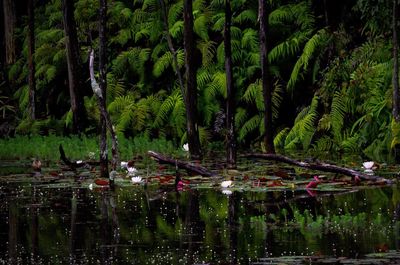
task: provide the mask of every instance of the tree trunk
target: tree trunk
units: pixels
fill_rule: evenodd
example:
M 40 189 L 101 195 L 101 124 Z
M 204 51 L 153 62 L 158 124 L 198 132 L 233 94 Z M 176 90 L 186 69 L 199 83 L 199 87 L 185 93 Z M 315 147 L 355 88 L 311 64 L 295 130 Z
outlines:
M 169 49 L 172 54 L 173 64 L 174 70 L 178 78 L 178 79 L 182 95 L 184 99 L 186 96 L 183 78 L 180 70 L 177 58 L 177 54 L 175 48 L 174 48 L 171 36 L 169 32 L 168 19 L 167 15 L 167 11 L 164 0 L 159 0 L 160 5 L 161 9 L 165 33 Z
M 272 90 L 270 77 L 269 72 L 268 52 L 266 39 L 268 28 L 268 17 L 266 9 L 267 1 L 265 0 L 259 0 L 259 7 L 260 37 L 260 51 L 262 79 L 262 86 L 264 102 L 265 109 L 264 118 L 264 128 L 265 132 L 264 139 L 264 144 L 266 153 L 275 153 L 273 142 L 273 137 L 272 114 L 272 104 L 271 100 L 272 96 Z
M 397 29 L 398 15 L 398 11 L 397 0 L 393 0 L 392 20 L 393 40 L 393 75 L 392 79 L 393 85 L 393 108 L 392 113 L 393 111 L 393 117 L 397 124 L 400 120 L 399 111 L 399 82 L 398 61 L 398 48 Z
M 184 0 L 184 41 L 185 57 L 186 79 L 186 96 L 184 97 L 185 101 L 186 108 L 187 124 L 187 136 L 189 148 L 191 159 L 200 159 L 201 155 L 198 126 L 197 115 L 197 93 L 196 70 L 196 65 L 194 62 L 194 42 L 193 23 L 192 0 Z
M 119 158 L 118 151 L 118 144 L 117 137 L 108 112 L 107 111 L 105 103 L 104 105 L 103 96 L 101 90 L 95 78 L 93 65 L 94 63 L 94 51 L 92 50 L 91 49 L 89 61 L 89 66 L 91 82 L 92 89 L 94 93 L 98 99 L 98 103 L 101 115 L 102 115 L 105 121 L 106 126 L 109 131 L 111 135 L 112 145 L 112 165 L 111 165 L 113 170 L 116 170 Z M 110 179 L 110 183 L 112 186 L 112 179 Z
M 4 29 L 5 49 L 5 61 L 7 65 L 9 65 L 15 63 L 16 59 L 16 43 L 15 39 L 16 17 L 16 10 L 15 1 L 13 0 L 3 0 Z
M 323 0 L 324 17 L 325 19 L 325 26 L 328 27 L 329 25 L 328 13 L 327 9 L 327 5 L 326 0 Z
M 84 131 L 86 120 L 86 111 L 84 105 L 82 92 L 84 83 L 83 79 L 80 59 L 79 46 L 74 16 L 74 1 L 70 0 L 62 0 L 63 19 L 67 54 L 68 74 L 69 87 L 71 110 L 73 114 L 73 133 L 79 133 Z
M 234 120 L 235 108 L 234 92 L 233 83 L 232 61 L 231 42 L 231 34 L 230 30 L 231 24 L 231 9 L 230 0 L 226 0 L 225 5 L 225 20 L 224 37 L 225 59 L 226 82 L 227 90 L 226 116 L 227 118 L 226 122 L 227 130 L 227 168 L 236 168 L 236 151 L 235 128 Z
M 99 85 L 103 96 L 100 100 L 102 105 L 106 106 L 106 89 L 107 85 L 106 76 L 106 37 L 105 33 L 106 29 L 107 13 L 107 5 L 106 0 L 100 0 L 99 21 L 99 41 L 100 45 L 99 54 L 99 68 L 100 76 Z M 100 128 L 101 132 L 100 137 L 100 173 L 101 177 L 105 178 L 109 178 L 108 165 L 107 135 L 107 131 L 106 122 L 104 116 L 100 114 Z
M 30 116 L 32 120 L 36 120 L 36 98 L 35 96 L 36 92 L 35 69 L 35 63 L 33 58 L 35 51 L 35 45 L 34 22 L 34 0 L 28 0 L 28 53 L 29 75 L 29 98 Z

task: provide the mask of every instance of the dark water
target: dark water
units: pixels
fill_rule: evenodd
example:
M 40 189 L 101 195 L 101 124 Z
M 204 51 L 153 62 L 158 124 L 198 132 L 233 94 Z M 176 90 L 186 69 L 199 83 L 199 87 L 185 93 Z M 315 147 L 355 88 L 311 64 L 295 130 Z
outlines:
M 400 228 L 400 188 L 396 185 L 380 188 L 375 187 L 335 194 L 318 192 L 314 197 L 302 190 L 271 191 L 267 188 L 253 190 L 235 190 L 229 195 L 223 194 L 219 187 L 199 189 L 194 188 L 177 193 L 171 185 L 131 185 L 127 187 L 117 187 L 115 191 L 99 188 L 93 190 L 74 182 L 54 185 L 41 182 L 33 183 L 8 181 L 0 183 L 0 264 L 197 264 L 201 263 L 216 264 L 250 264 L 266 257 L 289 256 L 323 256 L 361 258 L 366 254 L 399 250 Z

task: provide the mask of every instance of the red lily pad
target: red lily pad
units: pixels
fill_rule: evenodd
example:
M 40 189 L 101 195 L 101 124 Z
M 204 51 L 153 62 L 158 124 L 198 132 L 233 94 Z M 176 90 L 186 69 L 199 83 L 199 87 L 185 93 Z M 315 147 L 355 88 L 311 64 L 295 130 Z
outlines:
M 109 181 L 108 180 L 100 179 L 96 179 L 95 182 L 96 185 L 103 186 L 109 185 Z

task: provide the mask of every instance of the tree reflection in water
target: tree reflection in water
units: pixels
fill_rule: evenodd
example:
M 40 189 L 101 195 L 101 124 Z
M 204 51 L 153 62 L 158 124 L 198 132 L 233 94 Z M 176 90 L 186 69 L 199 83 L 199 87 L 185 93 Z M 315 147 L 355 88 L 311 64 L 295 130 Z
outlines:
M 400 201 L 400 192 L 397 186 L 380 189 L 370 189 L 337 196 L 322 196 L 310 197 L 303 191 L 269 192 L 234 192 L 229 195 L 222 194 L 219 190 L 207 189 L 176 191 L 172 188 L 156 186 L 143 187 L 139 185 L 129 188 L 117 188 L 113 191 L 102 189 L 92 191 L 78 187 L 53 187 L 44 185 L 27 188 L 16 184 L 3 190 L 4 202 L 1 208 L 2 224 L 2 241 L 7 243 L 0 251 L 2 263 L 11 264 L 47 263 L 156 264 L 189 264 L 204 263 L 246 264 L 264 257 L 287 255 L 329 255 L 359 257 L 367 253 L 375 252 L 377 246 L 384 246 L 390 249 L 397 249 L 399 242 L 399 227 L 398 212 Z

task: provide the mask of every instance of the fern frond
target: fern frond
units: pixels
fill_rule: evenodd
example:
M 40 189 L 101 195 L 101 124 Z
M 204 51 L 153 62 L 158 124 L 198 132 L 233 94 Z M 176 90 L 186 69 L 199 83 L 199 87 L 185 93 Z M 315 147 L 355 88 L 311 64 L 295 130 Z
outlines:
M 153 69 L 153 74 L 155 77 L 159 77 L 164 73 L 166 69 L 172 65 L 172 55 L 170 51 L 167 51 L 160 57 L 158 59 L 154 64 Z
M 332 125 L 331 120 L 331 116 L 328 114 L 324 114 L 318 122 L 317 131 L 329 131 L 331 129 Z
M 210 83 L 212 83 L 211 82 L 213 78 L 213 72 L 208 70 L 210 69 L 207 67 L 201 67 L 197 72 L 197 84 L 200 89 L 206 88 L 206 85 Z
M 318 97 L 314 96 L 310 105 L 302 110 L 298 115 L 295 120 L 295 124 L 294 125 L 288 134 L 285 140 L 285 149 L 297 149 L 301 143 L 303 150 L 307 150 L 311 143 L 312 138 L 316 130 L 316 126 L 315 126 L 317 119 L 318 115 L 317 111 L 318 103 Z
M 176 21 L 169 29 L 169 34 L 170 34 L 172 38 L 178 39 L 182 37 L 183 35 L 183 27 L 184 29 L 183 21 Z
M 332 151 L 334 145 L 335 145 L 333 141 L 330 137 L 326 136 L 322 136 L 324 137 L 318 139 L 312 146 L 312 152 L 316 154 L 329 151 Z
M 109 112 L 113 113 L 114 112 L 120 112 L 124 110 L 126 108 L 131 105 L 135 102 L 135 98 L 131 95 L 128 95 L 124 96 L 120 96 L 116 98 L 115 99 L 114 101 L 109 104 L 108 108 L 107 108 Z
M 262 121 L 263 120 L 261 115 L 255 115 L 245 122 L 241 128 L 239 130 L 239 137 L 238 137 L 240 141 L 243 141 L 246 137 L 248 135 L 252 132 L 259 128 Z
M 202 57 L 202 64 L 206 67 L 212 64 L 213 62 L 214 57 L 216 53 L 216 42 L 209 40 L 202 40 L 197 43 L 197 46 L 200 51 L 201 51 Z
M 233 21 L 234 23 L 243 24 L 248 23 L 252 24 L 256 24 L 258 17 L 256 10 L 252 9 L 247 9 L 240 12 L 235 18 L 234 16 Z
M 341 132 L 344 122 L 346 107 L 345 97 L 340 91 L 336 91 L 333 96 L 331 107 L 330 117 L 333 131 L 334 138 L 339 139 L 341 139 Z
M 290 128 L 286 128 L 288 127 L 284 128 L 278 132 L 273 141 L 275 149 L 283 149 L 285 144 L 285 140 L 289 131 L 290 131 Z
M 241 128 L 242 126 L 248 118 L 248 114 L 247 110 L 241 107 L 238 107 L 236 111 L 235 118 L 235 123 L 237 127 L 237 128 Z
M 203 40 L 209 40 L 208 30 L 209 24 L 209 19 L 206 15 L 202 14 L 201 15 L 194 19 L 194 26 L 193 28 L 195 33 Z
M 321 29 L 308 40 L 304 47 L 301 55 L 297 61 L 293 69 L 287 86 L 289 91 L 293 89 L 301 74 L 308 70 L 308 65 L 312 59 L 316 51 L 320 51 L 322 48 L 328 44 L 328 36 L 325 29 Z
M 177 1 L 177 2 L 170 6 L 168 13 L 168 23 L 170 28 L 172 28 L 174 24 L 181 20 L 181 18 L 183 14 L 183 1 Z
M 241 39 L 241 44 L 242 48 L 248 49 L 251 50 L 258 50 L 259 46 L 259 38 L 258 33 L 256 30 L 252 29 L 247 29 L 243 31 L 243 35 Z
M 273 48 L 271 50 L 268 55 L 268 58 L 271 63 L 277 61 L 281 59 L 290 57 L 295 55 L 299 51 L 302 44 L 306 41 L 307 35 L 307 34 L 302 33 L 298 33 L 289 39 L 277 45 Z
M 225 99 L 227 94 L 226 89 L 226 77 L 225 72 L 219 71 L 215 73 L 214 74 L 212 80 L 207 86 L 207 88 L 205 92 L 205 95 L 209 102 L 211 98 L 215 98 L 218 95 L 222 95 Z
M 242 98 L 248 103 L 251 104 L 255 104 L 257 108 L 262 113 L 265 109 L 263 97 L 261 82 L 262 81 L 258 79 L 253 83 L 249 85 L 244 93 Z
M 283 87 L 277 82 L 275 82 L 271 100 L 272 106 L 272 112 L 273 120 L 275 120 L 278 118 L 279 114 L 279 109 L 281 105 L 283 98 L 283 92 L 284 94 Z
M 178 90 L 176 90 L 168 97 L 167 97 L 161 105 L 154 122 L 154 126 L 157 128 L 161 127 L 163 123 L 167 121 L 170 113 L 172 112 L 175 107 L 176 104 L 180 104 L 179 102 L 183 103 L 183 99 L 182 96 Z
M 360 151 L 360 145 L 359 147 L 360 140 L 360 136 L 359 134 L 355 134 L 352 136 L 345 136 L 343 141 L 342 141 L 340 145 L 343 150 L 347 153 L 353 153 L 353 154 L 361 152 Z
M 108 73 L 107 76 L 107 102 L 111 102 L 112 101 L 117 97 L 119 97 L 123 95 L 126 89 L 126 87 L 124 81 L 121 79 L 117 79 L 112 73 Z

